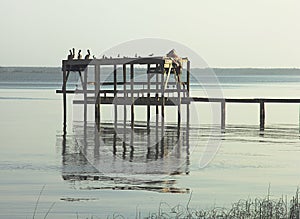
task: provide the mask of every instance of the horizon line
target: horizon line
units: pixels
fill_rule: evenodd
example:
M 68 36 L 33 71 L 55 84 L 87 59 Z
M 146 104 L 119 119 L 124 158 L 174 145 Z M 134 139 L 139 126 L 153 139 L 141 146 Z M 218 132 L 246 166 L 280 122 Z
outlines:
M 255 67 L 251 66 L 245 67 L 222 67 L 218 66 L 214 67 L 211 67 L 207 66 L 209 67 L 192 67 L 192 69 L 226 69 L 300 69 L 300 66 L 296 67 L 274 67 L 268 66 L 270 67 Z M 0 68 L 10 68 L 14 67 L 21 68 L 61 68 L 61 66 L 38 66 L 30 65 L 26 66 L 18 65 L 0 65 Z

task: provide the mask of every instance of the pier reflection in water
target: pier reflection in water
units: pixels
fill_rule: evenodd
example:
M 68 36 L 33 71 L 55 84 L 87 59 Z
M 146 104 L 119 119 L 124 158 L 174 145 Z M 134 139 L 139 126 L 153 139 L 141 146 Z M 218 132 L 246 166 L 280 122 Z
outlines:
M 189 173 L 189 138 L 190 130 L 185 127 L 178 129 L 177 125 L 168 124 L 162 129 L 154 124 L 150 126 L 150 130 L 147 129 L 147 124 L 136 122 L 134 129 L 132 130 L 130 124 L 106 123 L 97 124 L 93 122 L 76 122 L 73 126 L 74 136 L 63 135 L 62 142 L 62 176 L 64 180 L 75 181 L 81 181 L 86 180 L 92 184 L 84 189 L 144 190 L 151 191 L 164 192 L 185 193 L 189 192 L 189 188 L 176 188 L 176 175 L 185 175 Z

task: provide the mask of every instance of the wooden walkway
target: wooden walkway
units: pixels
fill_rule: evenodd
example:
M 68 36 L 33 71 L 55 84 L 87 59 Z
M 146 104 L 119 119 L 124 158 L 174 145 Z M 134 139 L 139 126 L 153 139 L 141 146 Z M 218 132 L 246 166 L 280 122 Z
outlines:
M 181 97 L 181 104 L 189 104 L 192 102 L 221 103 L 221 128 L 225 130 L 226 122 L 226 104 L 229 103 L 252 104 L 259 104 L 260 128 L 262 132 L 265 128 L 265 115 L 266 113 L 265 108 L 265 104 L 269 103 L 286 104 L 300 104 L 300 99 L 294 98 L 285 99 L 281 98 L 218 98 L 196 97 Z M 176 106 L 180 100 L 176 97 L 164 97 L 164 101 L 158 97 L 134 97 L 134 105 L 145 105 L 147 104 L 155 106 L 160 105 L 164 102 L 165 106 Z M 102 90 L 101 93 L 104 96 L 100 98 L 101 104 L 107 104 L 128 105 L 132 104 L 132 97 L 110 97 L 106 95 L 115 92 L 112 90 Z M 95 104 L 96 101 L 94 97 L 87 97 L 87 104 Z M 84 100 L 74 100 L 72 104 L 84 104 Z M 82 91 L 67 90 L 67 93 L 82 93 Z M 62 93 L 62 90 L 57 90 L 56 93 Z M 95 93 L 92 89 L 89 93 Z M 139 94 L 141 92 L 135 91 Z M 169 92 L 172 93 L 173 91 Z

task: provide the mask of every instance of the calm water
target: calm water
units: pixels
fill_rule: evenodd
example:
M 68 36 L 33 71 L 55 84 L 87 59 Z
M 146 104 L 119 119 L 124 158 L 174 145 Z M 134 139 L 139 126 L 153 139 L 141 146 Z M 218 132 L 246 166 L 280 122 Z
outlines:
M 182 127 L 179 140 L 171 115 L 165 133 L 163 143 L 155 144 L 157 136 L 155 128 L 151 129 L 149 139 L 143 122 L 139 122 L 134 134 L 135 147 L 133 151 L 128 145 L 124 148 L 122 143 L 123 133 L 122 124 L 117 136 L 114 132 L 111 109 L 102 107 L 106 120 L 98 130 L 93 123 L 69 122 L 68 133 L 65 137 L 62 132 L 62 101 L 60 95 L 55 94 L 55 90 L 59 85 L 59 72 L 54 76 L 48 75 L 46 80 L 37 76 L 40 70 L 26 69 L 29 78 L 15 80 L 5 77 L 0 84 L 1 133 L 0 178 L 0 218 L 32 218 L 36 201 L 43 186 L 45 188 L 40 198 L 36 213 L 36 218 L 43 218 L 51 205 L 55 203 L 47 218 L 76 218 L 78 214 L 81 219 L 92 215 L 104 218 L 117 212 L 129 217 L 134 217 L 137 210 L 145 214 L 158 211 L 160 203 L 165 202 L 172 206 L 179 204 L 186 205 L 192 192 L 191 208 L 209 208 L 215 206 L 230 207 L 232 202 L 250 197 L 261 197 L 266 194 L 270 182 L 272 198 L 284 195 L 292 196 L 300 182 L 300 165 L 299 114 L 299 104 L 280 105 L 276 104 L 267 104 L 266 131 L 262 134 L 258 129 L 258 105 L 227 104 L 227 128 L 225 133 L 215 132 L 212 125 L 214 111 L 208 103 L 192 104 L 192 127 L 188 132 Z M 293 98 L 300 96 L 300 70 L 273 71 L 269 70 L 251 70 L 251 72 L 218 70 L 219 79 L 225 97 L 272 97 Z M 212 135 L 221 142 L 218 152 L 206 168 L 199 168 L 199 162 Z M 192 94 L 206 95 L 201 88 L 194 85 Z M 137 118 L 143 119 L 144 113 L 142 108 L 137 110 Z M 72 114 L 73 107 L 69 107 L 69 120 L 77 117 Z M 58 69 L 45 70 L 53 73 Z M 35 86 L 36 81 L 45 82 Z M 21 74 L 18 68 L 14 74 Z M 130 133 L 125 137 L 128 143 Z M 213 89 L 210 84 L 206 89 Z M 158 139 L 161 133 L 158 129 Z M 69 106 L 72 100 L 70 96 Z

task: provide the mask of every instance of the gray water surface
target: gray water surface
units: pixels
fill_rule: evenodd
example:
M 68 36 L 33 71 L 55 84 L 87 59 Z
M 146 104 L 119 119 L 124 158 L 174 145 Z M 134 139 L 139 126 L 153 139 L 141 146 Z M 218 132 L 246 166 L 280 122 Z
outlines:
M 107 118 L 99 130 L 95 129 L 95 123 L 89 122 L 84 130 L 84 124 L 75 122 L 68 124 L 68 134 L 63 136 L 61 95 L 55 94 L 54 87 L 39 89 L 32 87 L 22 89 L 13 87 L 0 89 L 1 128 L 0 133 L 1 144 L 0 165 L 0 218 L 32 218 L 39 193 L 45 185 L 37 207 L 36 218 L 43 218 L 51 205 L 55 203 L 47 218 L 76 218 L 78 214 L 82 218 L 94 215 L 102 218 L 117 212 L 130 218 L 135 216 L 137 210 L 146 215 L 149 211 L 154 212 L 158 210 L 160 203 L 167 203 L 171 206 L 187 203 L 192 193 L 191 208 L 210 208 L 214 206 L 230 207 L 233 202 L 250 197 L 265 197 L 270 183 L 271 187 L 271 197 L 292 196 L 300 182 L 299 160 L 300 150 L 299 129 L 298 124 L 299 104 L 280 105 L 267 104 L 266 130 L 262 134 L 258 128 L 258 106 L 254 105 L 233 104 L 227 106 L 227 125 L 225 133 L 212 132 L 211 113 L 209 104 L 196 104 L 192 107 L 200 112 L 197 118 L 198 125 L 192 124 L 188 137 L 188 145 L 186 132 L 183 125 L 180 141 L 182 143 L 178 149 L 178 139 L 174 124 L 171 120 L 165 142 L 169 147 L 168 152 L 162 152 L 160 145 L 147 148 L 147 136 L 143 131 L 144 123 L 140 122 L 140 130 L 136 132 L 136 145 L 133 153 L 128 145 L 124 156 L 124 149 L 120 138 L 116 140 L 116 145 L 114 150 L 114 133 L 111 122 L 109 109 L 102 109 Z M 287 80 L 280 83 L 269 82 L 249 84 L 241 84 L 232 80 L 233 86 L 223 86 L 223 92 L 226 97 L 300 97 L 299 82 Z M 217 136 L 221 143 L 219 150 L 211 162 L 204 168 L 199 168 L 199 161 L 205 150 L 211 136 Z M 95 150 L 95 135 L 100 141 L 99 150 Z M 69 120 L 72 121 L 72 107 L 69 108 Z M 203 91 L 195 89 L 194 94 L 202 95 Z M 151 134 L 151 142 L 155 137 L 155 129 Z M 68 98 L 70 106 L 72 98 Z M 108 165 L 102 170 L 103 164 Z

